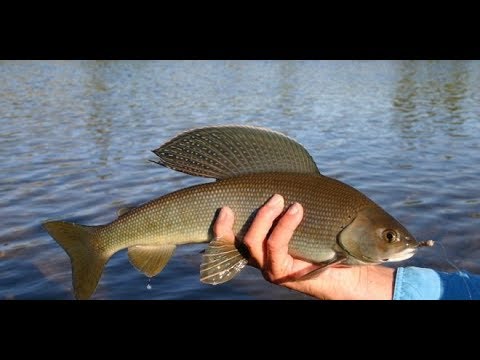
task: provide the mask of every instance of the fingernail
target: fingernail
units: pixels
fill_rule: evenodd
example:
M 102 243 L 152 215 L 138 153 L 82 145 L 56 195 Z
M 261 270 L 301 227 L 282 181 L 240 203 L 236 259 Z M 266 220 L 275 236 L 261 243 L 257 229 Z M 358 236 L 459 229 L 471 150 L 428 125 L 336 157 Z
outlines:
M 283 202 L 283 198 L 281 195 L 277 194 L 274 194 L 266 204 L 269 207 L 274 208 L 281 204 Z
M 297 213 L 298 213 L 299 209 L 299 204 L 297 203 L 293 203 L 295 204 L 292 204 L 289 208 L 287 212 L 289 215 L 293 215 Z

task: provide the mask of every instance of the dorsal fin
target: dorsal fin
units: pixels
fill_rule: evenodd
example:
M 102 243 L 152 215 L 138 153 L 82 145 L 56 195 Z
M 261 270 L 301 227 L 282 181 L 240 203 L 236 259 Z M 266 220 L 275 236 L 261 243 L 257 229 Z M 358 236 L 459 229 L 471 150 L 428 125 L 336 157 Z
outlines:
M 157 149 L 152 151 L 161 159 L 156 163 L 191 175 L 222 179 L 243 174 L 269 172 L 287 172 L 319 174 L 319 170 L 312 158 L 303 146 L 294 140 L 280 133 L 264 128 L 249 126 L 230 125 L 226 126 L 214 126 L 194 129 L 181 133 Z

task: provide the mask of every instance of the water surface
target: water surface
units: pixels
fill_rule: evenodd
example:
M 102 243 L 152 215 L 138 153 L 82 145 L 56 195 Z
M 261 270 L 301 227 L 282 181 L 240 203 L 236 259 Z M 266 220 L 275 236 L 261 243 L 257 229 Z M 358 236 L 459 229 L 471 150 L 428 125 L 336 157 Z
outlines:
M 23 61 L 0 61 L 0 220 L 0 299 L 72 299 L 70 263 L 66 254 L 41 227 L 41 222 L 48 219 L 65 219 L 87 224 L 102 224 L 115 219 L 118 208 L 136 205 L 177 189 L 207 181 L 160 167 L 147 160 L 155 158 L 150 151 L 177 133 L 193 127 L 220 124 L 244 124 L 268 127 L 294 137 L 309 150 L 321 171 L 361 190 L 401 221 L 419 240 L 434 239 L 441 245 L 420 252 L 401 265 L 427 266 L 454 272 L 455 267 L 480 273 L 480 180 L 478 168 L 480 161 L 480 61 Z M 151 290 L 147 289 L 148 280 L 131 266 L 124 251 L 115 254 L 105 270 L 93 299 L 308 299 L 304 295 L 267 283 L 256 269 L 250 268 L 228 283 L 214 287 L 200 283 L 198 273 L 203 245 L 179 247 L 166 269 L 151 281 Z

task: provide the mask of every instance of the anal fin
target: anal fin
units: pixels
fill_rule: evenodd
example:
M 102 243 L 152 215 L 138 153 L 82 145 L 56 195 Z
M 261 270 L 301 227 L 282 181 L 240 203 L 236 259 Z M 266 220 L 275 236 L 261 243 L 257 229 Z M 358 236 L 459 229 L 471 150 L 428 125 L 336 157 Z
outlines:
M 139 245 L 128 248 L 128 256 L 130 261 L 135 268 L 149 277 L 152 277 L 161 272 L 172 256 L 175 250 L 176 246 L 170 244 L 166 245 L 162 244 L 163 245 Z
M 200 280 L 204 283 L 214 285 L 223 283 L 228 281 L 241 271 L 248 262 L 246 258 L 246 253 L 238 249 L 235 244 L 221 238 L 211 241 L 203 256 L 202 263 L 200 269 Z

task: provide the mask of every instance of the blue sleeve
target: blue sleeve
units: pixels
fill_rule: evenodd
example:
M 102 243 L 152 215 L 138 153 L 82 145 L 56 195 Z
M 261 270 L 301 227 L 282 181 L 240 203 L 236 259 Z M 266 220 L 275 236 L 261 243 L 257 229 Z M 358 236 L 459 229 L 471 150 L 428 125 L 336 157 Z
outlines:
M 457 300 L 480 299 L 480 275 L 476 275 L 465 272 L 457 272 L 451 273 L 441 272 L 426 268 L 412 267 L 398 267 L 396 273 L 393 300 Z

